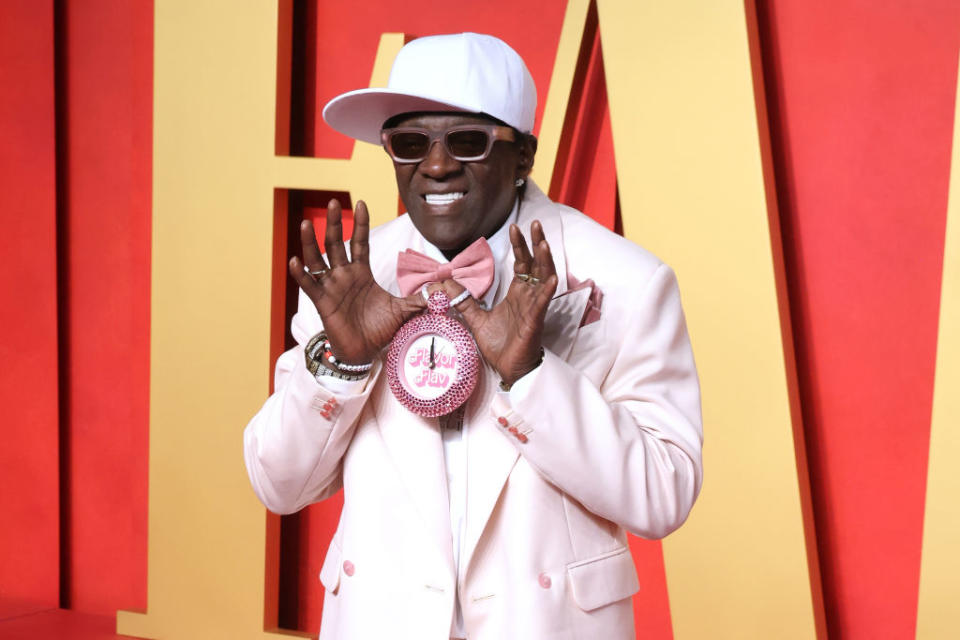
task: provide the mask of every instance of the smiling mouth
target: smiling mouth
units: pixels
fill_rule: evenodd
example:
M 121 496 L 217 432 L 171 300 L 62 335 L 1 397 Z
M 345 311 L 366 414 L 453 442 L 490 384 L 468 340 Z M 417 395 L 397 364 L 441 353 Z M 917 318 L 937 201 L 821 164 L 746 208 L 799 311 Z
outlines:
M 451 193 L 433 194 L 424 194 L 424 198 L 428 205 L 445 205 L 450 204 L 464 197 L 465 193 L 463 192 L 449 192 Z

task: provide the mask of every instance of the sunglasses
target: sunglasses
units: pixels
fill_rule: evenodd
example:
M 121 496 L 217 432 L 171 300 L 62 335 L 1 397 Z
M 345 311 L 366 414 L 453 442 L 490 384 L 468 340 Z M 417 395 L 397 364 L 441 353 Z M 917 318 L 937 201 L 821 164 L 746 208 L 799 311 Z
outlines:
M 454 159 L 461 162 L 472 162 L 481 161 L 487 158 L 496 140 L 515 141 L 514 130 L 508 126 L 471 124 L 451 127 L 442 131 L 432 131 L 420 128 L 408 127 L 385 129 L 381 132 L 382 143 L 387 152 L 396 163 L 418 163 L 426 158 L 436 140 L 441 140 L 445 150 Z

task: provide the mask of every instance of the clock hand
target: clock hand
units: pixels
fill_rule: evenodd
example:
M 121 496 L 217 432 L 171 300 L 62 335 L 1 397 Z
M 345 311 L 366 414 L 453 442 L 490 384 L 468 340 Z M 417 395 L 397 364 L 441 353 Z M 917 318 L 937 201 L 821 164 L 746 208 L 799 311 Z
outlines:
M 431 339 L 430 353 L 429 358 L 430 356 L 430 369 L 434 369 L 435 367 L 434 347 L 435 339 L 433 336 Z

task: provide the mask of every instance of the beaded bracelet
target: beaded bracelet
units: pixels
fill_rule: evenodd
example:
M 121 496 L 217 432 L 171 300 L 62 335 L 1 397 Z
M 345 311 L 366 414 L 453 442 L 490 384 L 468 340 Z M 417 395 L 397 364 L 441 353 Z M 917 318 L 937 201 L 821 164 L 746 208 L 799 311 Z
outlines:
M 340 361 L 335 357 L 332 351 L 332 347 L 329 341 L 326 337 L 325 333 L 322 333 L 323 337 L 323 357 L 336 368 L 344 371 L 355 372 L 364 372 L 368 371 L 373 367 L 373 363 L 361 364 L 357 365 L 347 364 Z
M 514 383 L 507 383 L 501 379 L 499 383 L 499 387 L 501 391 L 508 392 L 512 387 Z M 531 370 L 532 371 L 541 365 L 544 359 L 545 353 L 544 349 L 541 345 L 538 362 Z
M 342 363 L 333 355 L 331 346 L 325 332 L 320 332 L 309 341 L 305 348 L 305 355 L 307 368 L 314 375 L 331 375 L 338 378 L 349 380 L 358 380 L 364 378 L 372 367 L 373 363 L 354 365 Z M 323 366 L 321 357 L 331 364 L 333 369 Z

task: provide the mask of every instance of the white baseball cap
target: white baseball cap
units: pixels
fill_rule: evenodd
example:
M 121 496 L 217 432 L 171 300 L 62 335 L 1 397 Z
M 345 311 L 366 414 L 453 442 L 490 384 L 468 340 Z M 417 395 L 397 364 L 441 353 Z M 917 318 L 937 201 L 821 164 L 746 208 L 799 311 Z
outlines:
M 351 91 L 335 97 L 324 107 L 323 118 L 332 128 L 353 138 L 379 145 L 382 125 L 389 118 L 403 113 L 429 111 L 482 113 L 493 117 L 524 133 L 532 133 L 536 108 L 536 89 L 531 75 L 521 57 L 506 43 L 494 36 L 472 33 L 419 37 L 408 43 L 399 51 L 393 64 L 387 88 L 373 88 Z

